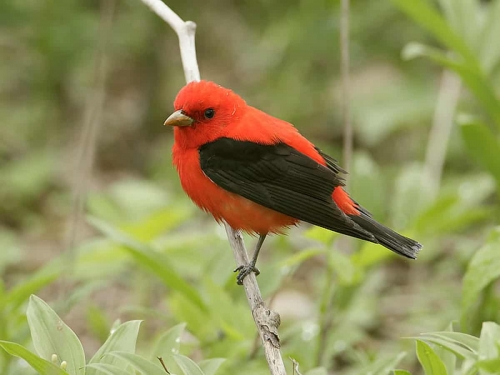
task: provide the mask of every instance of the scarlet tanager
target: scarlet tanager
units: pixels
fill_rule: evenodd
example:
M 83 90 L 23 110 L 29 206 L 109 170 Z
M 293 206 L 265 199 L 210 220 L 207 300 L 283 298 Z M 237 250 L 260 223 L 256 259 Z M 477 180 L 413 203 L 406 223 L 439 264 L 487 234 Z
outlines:
M 196 205 L 212 214 L 216 221 L 225 221 L 233 228 L 260 235 L 251 263 L 238 268 L 238 283 L 241 284 L 245 276 L 252 272 L 260 273 L 255 266 L 260 249 L 267 233 L 282 233 L 284 229 L 303 221 L 340 233 L 382 245 L 398 254 L 414 259 L 422 246 L 417 242 L 401 235 L 377 222 L 369 212 L 352 199 L 344 189 L 341 174 L 345 172 L 332 157 L 325 154 L 299 133 L 292 124 L 271 116 L 249 105 L 239 96 L 232 91 L 209 81 L 190 82 L 181 89 L 174 102 L 175 112 L 165 121 L 165 125 L 174 126 L 173 162 L 178 172 L 183 189 Z

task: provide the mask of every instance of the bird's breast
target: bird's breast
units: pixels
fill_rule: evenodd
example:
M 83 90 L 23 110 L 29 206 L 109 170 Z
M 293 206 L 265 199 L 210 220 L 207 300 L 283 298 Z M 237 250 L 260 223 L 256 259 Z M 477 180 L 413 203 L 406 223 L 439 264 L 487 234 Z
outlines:
M 209 179 L 203 172 L 200 166 L 199 154 L 197 149 L 183 150 L 174 146 L 173 153 L 173 162 L 178 172 L 183 189 L 195 204 L 204 210 L 212 214 L 217 221 L 225 220 L 233 229 L 240 229 L 252 233 L 264 234 L 269 232 L 276 233 L 280 233 L 285 228 L 296 224 L 298 220 L 265 207 L 231 192 L 224 190 Z

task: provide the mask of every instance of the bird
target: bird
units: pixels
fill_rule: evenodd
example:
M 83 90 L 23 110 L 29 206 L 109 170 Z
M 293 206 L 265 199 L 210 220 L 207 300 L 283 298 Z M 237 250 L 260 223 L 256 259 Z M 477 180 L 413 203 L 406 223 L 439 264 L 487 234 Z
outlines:
M 224 221 L 236 230 L 240 230 L 259 236 L 251 261 L 237 268 L 237 283 L 241 285 L 249 273 L 261 273 L 256 266 L 258 256 L 267 234 L 284 234 L 287 228 L 296 225 L 301 221 L 349 236 L 381 245 L 398 254 L 414 260 L 423 246 L 416 241 L 399 234 L 375 220 L 369 212 L 348 195 L 345 189 L 344 171 L 336 160 L 322 151 L 306 138 L 291 124 L 249 105 L 238 94 L 211 81 L 202 80 L 190 82 L 179 91 L 174 102 L 174 111 L 163 124 L 174 128 L 174 142 L 172 150 L 173 163 L 178 173 L 183 190 L 198 207 L 212 215 L 217 222 Z

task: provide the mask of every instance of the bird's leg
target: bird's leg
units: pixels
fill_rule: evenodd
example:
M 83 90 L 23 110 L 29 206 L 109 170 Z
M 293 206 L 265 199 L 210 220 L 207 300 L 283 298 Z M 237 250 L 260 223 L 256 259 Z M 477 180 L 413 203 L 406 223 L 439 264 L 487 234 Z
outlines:
M 248 264 L 237 267 L 233 272 L 239 272 L 237 276 L 237 284 L 242 285 L 245 277 L 253 272 L 257 275 L 261 274 L 259 270 L 256 266 L 257 259 L 262 245 L 265 239 L 267 234 L 261 234 L 259 237 L 252 259 Z

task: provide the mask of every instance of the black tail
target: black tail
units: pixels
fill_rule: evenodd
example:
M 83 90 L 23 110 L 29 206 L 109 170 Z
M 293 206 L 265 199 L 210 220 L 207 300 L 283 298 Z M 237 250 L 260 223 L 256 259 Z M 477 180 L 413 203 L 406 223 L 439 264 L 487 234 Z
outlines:
M 422 246 L 422 245 L 416 241 L 401 235 L 377 222 L 369 215 L 361 211 L 361 215 L 348 215 L 353 221 L 365 230 L 373 235 L 378 242 L 380 244 L 398 254 L 415 260 L 417 255 Z

